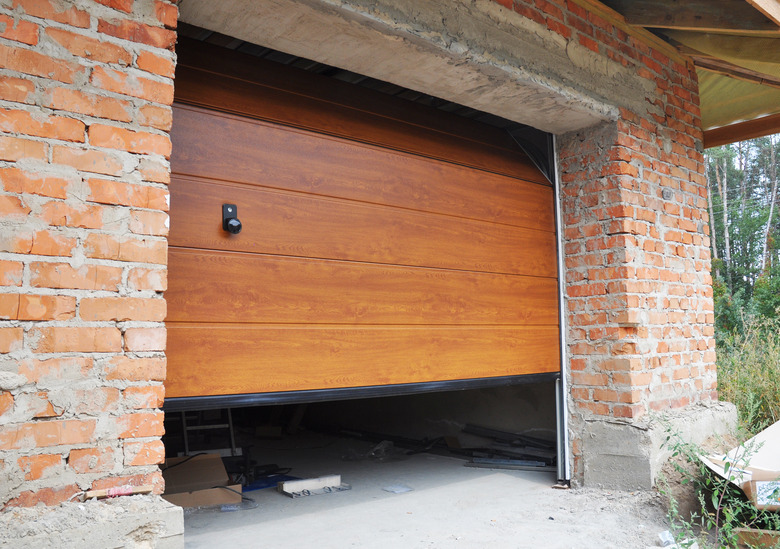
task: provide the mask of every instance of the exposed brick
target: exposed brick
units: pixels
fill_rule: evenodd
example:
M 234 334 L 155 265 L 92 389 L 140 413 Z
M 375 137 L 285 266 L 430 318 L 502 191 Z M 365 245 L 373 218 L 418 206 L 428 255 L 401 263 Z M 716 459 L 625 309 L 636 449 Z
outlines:
M 8 327 L 4 328 L 0 328 L 0 353 L 7 353 L 21 349 L 23 341 L 23 329 L 20 327 Z
M 132 121 L 132 104 L 128 101 L 101 96 L 83 91 L 60 87 L 49 89 L 45 97 L 44 105 L 53 109 L 68 111 L 106 119 L 127 122 Z
M 119 38 L 164 49 L 173 49 L 176 41 L 176 33 L 168 29 L 157 27 L 153 27 L 133 20 L 125 19 L 123 20 L 111 20 L 113 21 L 100 20 L 98 24 L 98 32 Z
M 27 491 L 23 492 L 18 496 L 10 500 L 7 504 L 8 507 L 31 507 L 41 503 L 45 505 L 52 506 L 71 500 L 75 495 L 82 491 L 77 484 L 71 484 L 66 486 L 53 488 L 49 487 L 41 488 L 34 491 Z
M 0 426 L 0 450 L 19 449 L 34 447 L 42 448 L 63 445 L 85 444 L 91 441 L 96 425 L 96 420 L 92 419 L 86 420 L 64 420 L 56 419 L 54 420 L 39 421 L 17 425 L 8 425 Z
M 171 58 L 162 56 L 145 50 L 138 54 L 136 61 L 136 66 L 141 70 L 151 73 L 170 78 L 174 78 L 175 64 Z
M 151 485 L 154 493 L 161 494 L 164 488 L 164 482 L 161 472 L 157 471 L 153 473 L 133 475 L 124 475 L 107 477 L 99 479 L 93 482 L 90 489 L 95 490 L 114 488 L 122 486 L 144 486 Z
M 23 200 L 15 196 L 5 195 L 0 195 L 0 216 L 10 219 L 22 220 L 30 213 L 30 209 Z
M 166 360 L 163 358 L 133 358 L 126 356 L 117 356 L 109 359 L 106 363 L 106 379 L 111 380 L 144 381 L 163 381 L 166 376 Z
M 69 202 L 55 201 L 51 201 L 43 205 L 39 217 L 52 226 L 61 226 L 98 229 L 103 228 L 103 208 L 99 206 L 84 204 L 77 206 L 71 206 Z
M 23 159 L 27 159 L 46 160 L 48 148 L 45 143 L 21 138 L 0 135 L 0 160 L 11 161 L 17 161 Z
M 60 59 L 56 59 L 32 50 L 8 46 L 0 44 L 0 67 L 25 74 L 53 79 L 65 83 L 73 83 L 77 75 L 85 73 L 85 69 L 76 63 Z
M 133 9 L 134 0 L 94 0 L 97 2 L 108 7 L 122 11 L 127 13 L 131 13 Z
M 77 352 L 117 352 L 122 350 L 121 333 L 118 328 L 108 327 L 58 327 L 37 328 L 33 330 L 33 342 L 30 348 L 39 353 Z
M 0 394 L 0 417 L 13 408 L 14 402 L 14 397 L 11 393 L 3 390 Z
M 107 91 L 147 100 L 165 105 L 171 105 L 173 98 L 173 85 L 142 77 L 133 74 L 129 75 L 125 72 L 98 66 L 93 69 L 90 81 L 93 85 Z
M 101 297 L 99 298 L 84 298 L 80 301 L 79 310 L 82 319 L 88 321 L 112 320 L 119 321 L 163 321 L 166 315 L 166 300 L 149 298 L 113 297 Z
M 129 271 L 128 278 L 128 287 L 133 290 L 152 290 L 160 292 L 167 290 L 167 271 L 163 269 L 134 268 Z
M 160 130 L 169 131 L 172 125 L 172 111 L 170 107 L 163 107 L 155 105 L 144 105 L 138 110 L 139 116 L 138 120 L 141 125 L 153 127 Z
M 138 352 L 147 351 L 164 351 L 166 346 L 166 332 L 165 328 L 129 328 L 125 331 L 124 338 L 125 340 L 124 347 L 126 351 Z
M 23 270 L 23 265 L 21 262 L 0 260 L 0 285 L 7 286 L 20 286 L 22 282 Z M 136 284 L 143 286 L 145 281 L 143 275 L 144 273 L 136 273 L 135 276 Z
M 138 170 L 144 181 L 156 182 L 166 184 L 170 183 L 170 171 L 167 162 L 159 160 L 154 157 L 146 157 L 140 159 Z
M 163 412 L 139 412 L 125 415 L 117 419 L 117 427 L 119 439 L 161 436 L 164 432 L 163 419 Z
M 26 14 L 44 19 L 48 19 L 71 26 L 85 28 L 89 27 L 90 21 L 90 17 L 88 13 L 73 6 L 67 0 L 13 0 L 12 4 L 14 8 L 20 7 Z
M 126 405 L 130 408 L 137 409 L 158 408 L 162 406 L 164 398 L 165 392 L 164 386 L 160 385 L 154 385 L 152 386 L 132 386 L 124 390 L 123 394 Z
M 146 185 L 139 185 L 118 181 L 102 179 L 87 179 L 90 192 L 87 199 L 91 201 L 106 204 L 113 204 L 168 211 L 168 190 Z
M 169 158 L 171 151 L 171 142 L 168 136 L 139 131 L 128 130 L 116 127 L 94 124 L 89 127 L 88 133 L 91 146 L 118 149 L 134 153 L 147 154 L 158 154 Z
M 75 297 L 65 296 L 36 295 L 26 294 L 7 294 L 0 294 L 0 319 L 23 320 L 66 320 L 75 317 Z
M 58 469 L 62 467 L 62 455 L 58 454 L 38 454 L 40 455 L 24 456 L 18 459 L 18 464 L 25 475 L 25 480 L 31 481 L 39 479 L 45 476 L 50 469 Z
M 124 443 L 124 462 L 125 466 L 133 466 L 154 465 L 163 463 L 165 459 L 165 448 L 162 442 L 158 440 L 147 442 L 131 441 Z
M 18 133 L 26 135 L 65 140 L 65 141 L 84 142 L 85 126 L 83 122 L 68 117 L 40 115 L 34 116 L 28 111 L 0 108 L 0 131 Z
M 167 243 L 163 240 L 124 238 L 117 238 L 109 235 L 99 234 L 90 234 L 85 241 L 84 250 L 87 257 L 123 261 L 167 264 Z
M 59 28 L 50 27 L 46 29 L 46 34 L 72 54 L 76 56 L 103 63 L 129 65 L 132 60 L 131 54 L 123 47 Z
M 123 170 L 123 162 L 116 156 L 111 153 L 101 151 L 85 149 L 75 149 L 70 147 L 58 146 L 53 147 L 53 162 L 56 164 L 62 164 L 67 165 L 82 171 L 115 176 L 122 174 Z
M 24 376 L 32 383 L 45 385 L 71 382 L 86 379 L 90 372 L 93 366 L 93 359 L 85 357 L 66 357 L 62 358 L 54 358 L 43 360 L 26 360 L 19 363 L 19 374 Z
M 31 234 L 30 241 L 29 253 L 37 255 L 68 257 L 72 254 L 77 245 L 77 239 L 68 237 L 50 230 L 42 230 Z
M 71 450 L 68 457 L 68 466 L 76 472 L 81 474 L 107 472 L 113 469 L 116 461 L 115 450 L 109 447 L 95 448 L 88 448 Z
M 178 13 L 178 9 L 175 4 L 167 1 L 155 0 L 155 13 L 158 21 L 163 24 L 166 28 L 173 29 L 177 27 Z
M 6 15 L 0 14 L 0 37 L 30 45 L 37 45 L 39 28 L 36 24 L 26 21 L 14 19 Z
M 32 262 L 30 266 L 31 278 L 31 285 L 35 287 L 62 289 L 104 290 L 117 291 L 120 283 L 122 272 L 121 268 L 98 265 L 83 265 L 77 269 L 66 263 Z
M 162 212 L 140 211 L 135 211 L 131 212 L 129 227 L 131 232 L 135 234 L 159 236 L 165 236 L 168 234 L 169 222 L 168 214 Z
M 15 168 L 0 168 L 0 180 L 3 190 L 13 193 L 19 193 L 34 194 L 56 198 L 66 198 L 68 194 L 68 186 L 72 184 L 72 181 L 64 178 L 26 171 Z
M 8 76 L 0 76 L 0 98 L 6 101 L 24 103 L 30 103 L 34 102 L 32 95 L 35 90 L 35 86 L 30 80 Z

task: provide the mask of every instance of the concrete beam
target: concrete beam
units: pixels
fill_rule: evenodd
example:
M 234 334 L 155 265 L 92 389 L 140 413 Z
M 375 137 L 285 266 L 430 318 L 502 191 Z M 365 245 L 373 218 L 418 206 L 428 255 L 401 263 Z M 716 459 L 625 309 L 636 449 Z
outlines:
M 415 0 L 199 0 L 183 0 L 180 5 L 181 21 L 257 44 L 369 76 L 484 111 L 555 134 L 565 133 L 617 118 L 619 106 L 644 113 L 649 104 L 645 99 L 654 93 L 653 85 L 619 64 L 555 33 L 489 0 L 460 0 L 449 2 L 420 2 Z

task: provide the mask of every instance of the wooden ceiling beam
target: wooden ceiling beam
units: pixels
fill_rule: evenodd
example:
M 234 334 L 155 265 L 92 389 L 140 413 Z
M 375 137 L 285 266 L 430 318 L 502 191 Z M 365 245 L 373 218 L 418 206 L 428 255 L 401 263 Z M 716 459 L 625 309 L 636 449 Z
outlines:
M 773 21 L 780 27 L 780 0 L 747 0 L 747 2 L 753 6 L 767 17 Z
M 605 4 L 623 15 L 627 23 L 639 27 L 719 32 L 780 33 L 780 26 L 772 19 L 743 0 L 602 0 Z M 777 3 L 776 0 L 748 0 L 752 3 L 756 2 Z
M 709 148 L 745 140 L 757 138 L 776 133 L 780 133 L 780 114 L 775 114 L 714 129 L 703 132 L 703 144 L 705 148 Z

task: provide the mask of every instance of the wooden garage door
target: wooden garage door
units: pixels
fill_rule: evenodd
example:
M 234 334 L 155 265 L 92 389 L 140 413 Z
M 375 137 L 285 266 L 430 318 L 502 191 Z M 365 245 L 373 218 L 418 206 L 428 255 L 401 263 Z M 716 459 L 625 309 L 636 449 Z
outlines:
M 319 77 L 255 63 L 236 79 L 187 65 L 186 57 L 176 70 L 177 103 L 174 108 L 168 306 L 168 398 L 360 387 L 521 375 L 559 371 L 557 276 L 552 188 L 502 131 L 390 98 L 380 99 Z M 244 230 L 235 236 L 222 230 L 223 203 L 236 204 Z

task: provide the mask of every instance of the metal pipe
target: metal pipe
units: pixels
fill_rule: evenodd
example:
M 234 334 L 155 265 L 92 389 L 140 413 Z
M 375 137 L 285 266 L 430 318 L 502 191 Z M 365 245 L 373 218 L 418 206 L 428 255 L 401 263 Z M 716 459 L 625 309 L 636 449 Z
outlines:
M 570 454 L 570 443 L 568 429 L 568 388 L 566 366 L 566 329 L 565 296 L 564 290 L 565 282 L 564 259 L 561 201 L 561 184 L 559 170 L 559 161 L 556 136 L 552 135 L 552 149 L 553 157 L 552 168 L 554 176 L 553 186 L 554 190 L 557 252 L 559 305 L 559 323 L 561 374 L 556 383 L 556 399 L 558 452 L 557 467 L 559 480 L 570 481 L 571 477 Z

